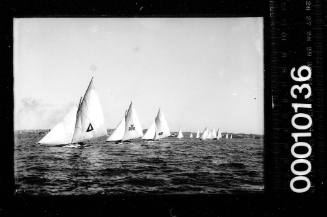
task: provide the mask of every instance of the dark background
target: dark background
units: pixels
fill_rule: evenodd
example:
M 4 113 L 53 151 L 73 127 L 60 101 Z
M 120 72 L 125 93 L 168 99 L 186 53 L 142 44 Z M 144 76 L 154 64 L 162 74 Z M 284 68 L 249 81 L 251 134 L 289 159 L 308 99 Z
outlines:
M 211 3 L 203 1 L 194 2 L 176 1 L 172 4 L 162 1 L 146 2 L 140 1 L 136 2 L 120 1 L 115 4 L 111 1 L 104 3 L 96 1 L 85 2 L 77 1 L 40 0 L 36 1 L 4 1 L 0 1 L 0 47 L 1 51 L 0 94 L 1 99 L 0 110 L 1 129 L 0 160 L 0 216 L 18 215 L 49 216 L 204 216 L 310 216 L 322 215 L 318 211 L 323 211 L 321 203 L 325 198 L 326 192 L 326 142 L 325 129 L 326 93 L 325 89 L 326 83 L 326 62 L 322 55 L 326 52 L 326 43 L 322 40 L 326 33 L 326 2 L 311 0 L 312 6 L 311 12 L 305 12 L 305 0 L 266 1 L 258 0 L 221 0 Z M 13 148 L 14 144 L 13 133 L 13 81 L 12 18 L 17 17 L 242 17 L 257 16 L 264 17 L 264 23 L 265 107 L 265 192 L 260 194 L 216 195 L 133 195 L 118 197 L 100 196 L 82 197 L 39 197 L 23 195 L 14 196 L 13 161 Z M 290 171 L 290 165 L 293 159 L 290 153 L 290 148 L 293 143 L 291 120 L 293 110 L 291 106 L 292 100 L 289 93 L 291 86 L 295 84 L 291 79 L 289 73 L 291 68 L 312 63 L 312 79 L 311 84 L 313 91 L 311 99 L 313 106 L 313 126 L 311 130 L 314 138 L 309 141 L 314 151 L 309 159 L 312 163 L 312 171 L 309 176 L 314 186 L 306 194 L 300 194 L 292 193 L 289 189 L 289 181 L 293 177 Z M 312 29 L 312 42 L 305 42 L 305 32 L 308 28 Z M 312 27 L 305 26 L 305 15 L 312 15 Z M 312 46 L 313 56 L 307 57 L 305 46 Z M 287 33 L 287 41 L 281 41 L 281 32 Z M 273 95 L 275 107 L 271 108 Z

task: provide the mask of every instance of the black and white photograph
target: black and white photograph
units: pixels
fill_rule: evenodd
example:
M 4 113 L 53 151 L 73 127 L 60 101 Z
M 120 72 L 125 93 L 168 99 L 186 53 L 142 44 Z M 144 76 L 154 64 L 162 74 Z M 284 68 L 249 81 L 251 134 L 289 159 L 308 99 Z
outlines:
M 99 195 L 160 194 L 231 194 L 243 192 L 263 192 L 264 105 L 263 30 L 263 17 L 240 17 L 236 18 L 15 18 L 13 30 L 14 92 L 14 166 L 15 194 L 40 195 Z
M 327 178 L 326 137 L 326 80 L 326 5 L 322 0 L 254 1 L 227 1 L 201 2 L 179 1 L 169 4 L 163 1 L 145 2 L 85 2 L 49 0 L 25 1 L 0 1 L 0 48 L 1 52 L 0 107 L 1 130 L 0 161 L 0 216 L 102 216 L 200 217 L 264 216 L 268 217 L 285 216 L 320 216 L 324 211 Z

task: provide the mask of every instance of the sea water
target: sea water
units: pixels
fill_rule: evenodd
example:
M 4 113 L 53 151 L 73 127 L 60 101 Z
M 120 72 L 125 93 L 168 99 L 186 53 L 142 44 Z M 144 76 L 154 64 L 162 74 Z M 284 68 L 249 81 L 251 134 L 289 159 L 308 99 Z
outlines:
M 46 131 L 36 132 L 15 132 L 15 149 L 14 154 L 16 194 L 47 195 L 87 195 L 102 194 L 106 195 L 145 194 L 219 194 L 263 191 L 263 138 L 239 138 L 202 141 L 198 139 L 182 138 L 184 139 L 167 138 L 157 141 L 149 142 L 140 140 L 129 143 L 116 144 L 111 142 L 106 142 L 104 137 L 88 142 L 83 146 L 76 145 L 56 146 L 41 145 L 36 143 L 46 134 Z

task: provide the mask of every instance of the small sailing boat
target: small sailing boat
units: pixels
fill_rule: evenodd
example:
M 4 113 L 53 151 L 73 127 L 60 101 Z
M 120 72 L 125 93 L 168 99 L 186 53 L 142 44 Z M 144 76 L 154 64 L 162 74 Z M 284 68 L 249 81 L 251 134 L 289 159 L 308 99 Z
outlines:
M 190 134 L 190 138 L 193 138 L 193 136 L 191 132 Z
M 209 129 L 205 128 L 200 138 L 202 140 L 206 140 L 208 137 L 208 130 Z
M 106 129 L 104 125 L 104 117 L 99 98 L 95 90 L 92 78 L 83 97 L 81 97 L 78 106 L 74 106 L 67 114 L 62 121 L 55 126 L 38 142 L 39 144 L 56 145 L 63 145 L 77 143 L 83 143 L 84 141 L 96 138 L 107 135 Z
M 178 133 L 177 138 L 179 139 L 183 138 L 183 135 L 181 129 L 180 129 Z
M 197 139 L 200 138 L 200 131 L 198 129 L 196 136 Z
M 230 136 L 230 139 L 232 139 L 232 133 Z
M 170 131 L 168 125 L 168 124 L 162 111 L 161 112 L 160 108 L 155 119 L 150 126 L 145 134 L 142 139 L 147 140 L 157 140 L 170 136 Z
M 207 139 L 213 139 L 212 135 L 212 131 L 210 130 L 208 130 L 207 137 Z
M 128 141 L 139 138 L 143 137 L 143 131 L 140 123 L 136 112 L 133 106 L 132 102 L 131 102 L 125 117 L 125 128 L 124 135 L 122 139 L 122 141 Z
M 117 143 L 125 141 L 128 141 L 139 138 L 143 136 L 143 131 L 137 115 L 132 103 L 131 101 L 130 105 L 123 118 L 113 132 L 107 139 L 106 141 L 109 142 L 114 141 Z
M 160 109 L 159 110 L 155 119 L 156 129 L 155 140 L 161 139 L 166 137 L 170 136 L 170 130 L 168 126 L 168 124 L 164 115 L 163 112 L 162 113 Z
M 226 133 L 225 138 L 228 139 L 228 133 Z
M 214 140 L 217 140 L 217 133 L 214 127 L 212 130 L 212 134 L 211 132 L 212 136 L 213 141 Z
M 218 129 L 217 138 L 217 140 L 221 139 L 222 137 L 221 131 L 222 130 Z

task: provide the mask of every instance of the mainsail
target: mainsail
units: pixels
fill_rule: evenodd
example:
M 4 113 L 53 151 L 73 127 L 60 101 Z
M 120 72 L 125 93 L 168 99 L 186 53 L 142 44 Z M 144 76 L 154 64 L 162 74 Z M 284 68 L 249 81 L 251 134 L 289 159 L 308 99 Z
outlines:
M 196 136 L 196 138 L 200 138 L 200 131 L 198 129 Z
M 193 136 L 191 132 L 190 134 L 190 138 L 193 138 Z
M 155 119 L 156 129 L 155 139 L 159 139 L 170 136 L 170 131 L 168 125 L 168 124 L 162 111 L 159 109 L 158 113 Z
M 230 139 L 232 139 L 232 133 L 230 136 Z
M 125 132 L 125 115 L 123 118 L 115 129 L 112 133 L 107 139 L 106 141 L 118 141 L 122 140 L 123 137 Z
M 71 143 L 76 143 L 93 138 L 103 136 L 108 134 L 104 125 L 104 117 L 99 98 L 94 88 L 93 82 L 93 78 L 92 78 L 87 89 L 83 98 L 80 103 L 79 107 L 77 111 L 75 127 L 74 134 Z
M 129 140 L 138 138 L 143 137 L 143 131 L 137 115 L 132 103 L 132 101 L 127 112 L 125 120 L 125 132 L 122 140 Z
M 150 140 L 154 139 L 154 138 L 156 134 L 156 126 L 155 121 L 153 121 L 149 128 L 148 128 L 146 132 L 142 138 L 142 139 L 146 140 Z
M 178 133 L 177 138 L 181 139 L 182 137 L 183 139 L 183 135 L 181 129 L 180 129 Z
M 227 139 L 228 138 L 228 134 L 226 132 L 225 138 Z
M 92 78 L 85 93 L 83 98 L 81 98 L 78 106 L 74 106 L 67 114 L 62 121 L 57 124 L 51 131 L 42 138 L 38 143 L 55 145 L 56 144 L 67 144 L 80 142 L 88 139 L 95 138 L 101 136 L 107 135 L 107 132 L 104 126 L 104 119 L 99 99 L 93 85 L 93 78 Z

